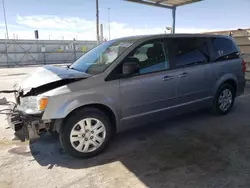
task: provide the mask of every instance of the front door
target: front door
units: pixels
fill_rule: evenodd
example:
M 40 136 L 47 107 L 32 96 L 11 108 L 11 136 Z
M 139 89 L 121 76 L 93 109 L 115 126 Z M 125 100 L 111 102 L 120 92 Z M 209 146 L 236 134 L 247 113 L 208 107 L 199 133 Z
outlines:
M 149 122 L 150 121 L 154 121 L 167 115 L 165 112 L 173 106 L 177 104 L 176 95 L 177 97 L 176 88 L 177 82 L 176 75 L 174 75 L 170 69 L 171 68 L 168 59 L 168 52 L 165 45 L 164 41 L 158 40 L 156 41 L 151 41 L 140 46 L 131 53 L 128 58 L 136 60 L 140 66 L 140 73 L 136 75 L 132 76 L 128 78 L 124 78 L 120 79 L 120 94 L 122 110 L 122 123 L 128 124 L 129 123 L 136 122 L 136 124 Z

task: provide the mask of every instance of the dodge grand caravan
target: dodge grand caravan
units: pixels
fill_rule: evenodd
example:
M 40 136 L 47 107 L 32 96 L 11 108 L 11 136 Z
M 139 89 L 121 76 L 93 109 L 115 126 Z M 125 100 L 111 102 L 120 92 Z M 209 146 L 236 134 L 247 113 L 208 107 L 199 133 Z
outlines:
M 218 115 L 226 115 L 232 108 L 236 97 L 244 93 L 245 81 L 244 73 L 246 66 L 240 55 L 239 50 L 232 38 L 226 36 L 210 35 L 196 35 L 176 34 L 174 35 L 159 35 L 130 37 L 112 40 L 102 44 L 88 52 L 67 68 L 52 66 L 45 66 L 28 75 L 23 81 L 15 85 L 15 92 L 16 104 L 13 108 L 13 113 L 7 118 L 17 137 L 33 140 L 46 131 L 57 132 L 62 146 L 69 155 L 82 158 L 94 156 L 105 150 L 116 132 L 131 126 L 145 123 L 202 108 L 210 108 L 212 112 Z

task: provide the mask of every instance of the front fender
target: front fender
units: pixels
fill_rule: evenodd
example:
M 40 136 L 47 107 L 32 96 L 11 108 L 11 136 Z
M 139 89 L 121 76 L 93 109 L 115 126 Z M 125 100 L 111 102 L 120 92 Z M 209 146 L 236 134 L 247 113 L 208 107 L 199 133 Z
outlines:
M 78 108 L 86 105 L 97 104 L 103 105 L 109 108 L 114 113 L 117 120 L 117 122 L 120 116 L 119 110 L 120 112 L 119 105 L 114 101 L 120 101 L 115 99 L 111 96 L 107 96 L 99 94 L 93 93 L 82 94 L 77 96 L 74 94 L 71 95 L 57 96 L 50 98 L 49 101 L 48 105 L 45 110 L 43 114 L 42 119 L 60 119 L 64 118 L 73 111 Z

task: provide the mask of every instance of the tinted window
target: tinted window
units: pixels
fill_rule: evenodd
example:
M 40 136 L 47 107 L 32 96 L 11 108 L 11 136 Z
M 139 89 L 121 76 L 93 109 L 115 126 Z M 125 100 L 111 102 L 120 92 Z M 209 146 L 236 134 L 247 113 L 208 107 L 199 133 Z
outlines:
M 173 62 L 176 67 L 180 67 L 191 66 L 193 65 L 207 63 L 209 60 L 208 46 L 207 45 L 206 38 L 177 38 L 175 39 L 171 39 L 171 43 L 170 44 L 169 49 L 171 49 L 172 59 Z
M 169 64 L 167 58 L 167 54 L 165 50 L 164 43 L 162 42 L 157 41 L 153 41 L 153 42 L 148 43 L 141 46 L 131 53 L 128 58 L 133 58 L 133 60 L 138 62 L 140 66 L 140 74 L 153 72 L 167 69 L 169 68 Z
M 223 61 L 223 60 L 239 58 L 239 52 L 237 48 L 234 43 L 230 40 L 225 38 L 214 38 L 213 37 L 212 42 L 215 52 L 215 61 Z

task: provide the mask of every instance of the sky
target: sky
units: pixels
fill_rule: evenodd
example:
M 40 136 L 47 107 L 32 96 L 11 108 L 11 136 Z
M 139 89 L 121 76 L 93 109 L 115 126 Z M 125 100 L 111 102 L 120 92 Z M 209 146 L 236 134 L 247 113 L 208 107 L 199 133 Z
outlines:
M 95 0 L 20 0 L 5 0 L 5 6 L 8 26 L 9 38 L 28 39 L 34 39 L 34 30 L 39 29 L 39 39 L 58 39 L 63 40 L 76 38 L 78 40 L 96 40 L 96 23 Z M 177 8 L 176 29 L 176 33 L 197 33 L 201 32 L 222 30 L 244 28 L 250 28 L 250 20 L 249 16 L 250 4 L 250 0 L 203 0 L 205 1 L 183 6 Z M 167 9 L 133 3 L 122 0 L 99 0 L 100 23 L 104 24 L 104 37 L 108 39 L 108 8 L 110 8 L 110 15 L 111 39 L 125 36 L 149 34 L 157 34 L 165 32 L 165 27 L 172 26 L 172 14 L 171 10 Z M 2 3 L 0 3 L 0 38 L 5 38 L 6 35 Z

